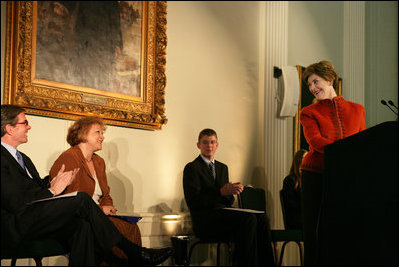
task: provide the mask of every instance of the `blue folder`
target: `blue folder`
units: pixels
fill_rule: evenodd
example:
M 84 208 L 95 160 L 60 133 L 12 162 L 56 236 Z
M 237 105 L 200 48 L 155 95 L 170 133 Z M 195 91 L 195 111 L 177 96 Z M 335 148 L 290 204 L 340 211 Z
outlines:
M 136 223 L 143 218 L 141 217 L 134 216 L 130 216 L 114 215 L 110 215 L 108 216 L 113 217 L 121 219 L 131 223 Z

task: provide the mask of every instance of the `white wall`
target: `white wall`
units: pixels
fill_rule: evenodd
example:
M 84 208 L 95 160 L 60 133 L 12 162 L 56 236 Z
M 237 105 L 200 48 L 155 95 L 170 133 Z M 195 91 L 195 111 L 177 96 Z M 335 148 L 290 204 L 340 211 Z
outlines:
M 290 1 L 289 8 L 289 20 L 288 65 L 301 65 L 306 67 L 310 64 L 323 60 L 328 60 L 332 62 L 339 73 L 343 72 L 343 1 Z
M 140 212 L 152 211 L 155 206 L 164 203 L 173 210 L 179 211 L 183 196 L 181 187 L 182 171 L 186 163 L 194 159 L 198 154 L 196 143 L 199 131 L 206 127 L 214 128 L 219 134 L 220 146 L 217 158 L 230 165 L 230 173 L 233 180 L 244 181 L 252 167 L 256 151 L 257 123 L 257 17 L 253 15 L 255 3 L 245 8 L 243 2 L 222 3 L 226 7 L 232 6 L 239 18 L 240 22 L 235 25 L 234 30 L 226 30 L 231 21 L 236 21 L 229 16 L 221 17 L 220 5 L 207 2 L 169 2 L 167 30 L 168 40 L 166 73 L 167 77 L 166 98 L 166 114 L 169 120 L 161 131 L 147 131 L 130 128 L 108 126 L 105 142 L 101 154 L 106 160 L 113 195 L 126 192 L 129 196 L 116 198 L 116 204 L 120 210 Z M 21 150 L 28 153 L 32 158 L 41 174 L 45 175 L 58 154 L 68 147 L 65 140 L 66 131 L 71 121 L 30 115 L 28 118 L 33 126 L 29 136 L 30 142 L 21 146 Z M 253 38 L 255 42 L 245 42 Z
M 365 1 L 366 6 L 365 23 L 365 92 L 366 124 L 368 128 L 385 121 L 394 120 L 398 117 L 385 106 L 381 105 L 380 100 L 383 99 L 387 100 L 392 99 L 398 107 L 398 1 Z M 345 92 L 344 61 L 343 44 L 344 32 L 343 1 L 290 1 L 289 10 L 289 31 L 288 54 L 288 64 L 305 66 L 323 59 L 332 61 L 343 80 L 343 88 Z
M 383 99 L 387 101 L 392 100 L 398 108 L 398 27 L 398 1 L 366 1 L 366 71 L 365 69 L 366 77 L 365 81 L 366 93 L 365 97 L 366 115 L 366 122 L 368 127 L 390 120 L 396 120 L 397 116 L 387 107 L 383 105 L 379 102 Z
M 168 3 L 166 78 L 166 115 L 169 121 L 161 131 L 149 131 L 112 126 L 108 126 L 103 150 L 99 153 L 106 161 L 111 193 L 119 210 L 142 215 L 146 218 L 139 225 L 143 235 L 143 243 L 146 247 L 166 244 L 168 240 L 152 219 L 163 211 L 186 212 L 182 187 L 182 172 L 185 164 L 199 155 L 195 145 L 200 130 L 206 127 L 214 128 L 218 132 L 220 145 L 216 158 L 228 164 L 231 180 L 252 183 L 259 177 L 264 180 L 260 184 L 272 185 L 277 188 L 284 178 L 256 173 L 259 171 L 269 173 L 265 166 L 272 166 L 276 173 L 287 173 L 291 157 L 290 151 L 279 151 L 279 146 L 274 146 L 275 139 L 266 139 L 274 129 L 263 129 L 273 119 L 278 126 L 281 122 L 275 118 L 263 117 L 266 111 L 272 114 L 274 110 L 262 96 L 270 95 L 264 91 L 276 89 L 261 87 L 269 82 L 261 79 L 271 77 L 270 72 L 261 77 L 259 67 L 267 61 L 259 51 L 262 41 L 266 47 L 271 40 L 262 40 L 262 29 L 274 25 L 259 25 L 263 7 L 269 7 L 263 2 L 176 2 L 172 1 Z M 285 57 L 288 65 L 306 65 L 323 59 L 331 60 L 339 72 L 343 72 L 343 1 L 329 2 L 290 1 L 288 7 L 288 48 Z M 56 157 L 68 147 L 65 139 L 67 130 L 72 121 L 28 115 L 32 128 L 29 135 L 29 143 L 22 145 L 20 149 L 30 155 L 42 176 L 46 175 Z M 389 89 L 388 94 L 391 99 L 396 96 L 397 104 L 397 40 L 380 33 L 378 43 L 384 51 L 384 59 L 391 68 L 387 83 L 392 84 L 393 89 Z M 381 6 L 385 15 L 377 18 L 383 29 L 391 29 L 390 36 L 397 27 L 397 2 L 384 2 Z M 3 97 L 4 62 L 5 2 L 2 2 L 1 43 L 2 88 L 1 92 Z M 273 216 L 280 216 L 278 196 L 275 189 L 269 196 L 272 204 Z M 297 253 L 291 247 L 286 264 L 297 264 Z M 275 162 L 271 155 L 281 158 L 281 152 L 286 157 L 283 163 Z M 273 227 L 282 227 L 280 218 L 272 218 Z M 369 114 L 381 113 L 381 109 L 367 109 Z M 282 136 L 282 141 L 293 137 L 291 132 L 282 131 L 289 136 Z M 374 91 L 376 87 L 366 88 L 366 96 Z M 394 51 L 395 55 L 391 60 L 389 50 Z M 273 66 L 262 66 L 268 70 Z
M 169 211 L 177 212 L 187 211 L 184 199 L 182 185 L 182 174 L 185 164 L 197 157 L 199 153 L 196 144 L 199 132 L 206 127 L 214 128 L 218 134 L 220 144 L 216 159 L 228 164 L 231 180 L 245 182 L 249 180 L 256 163 L 258 127 L 257 123 L 258 109 L 258 56 L 258 27 L 257 23 L 258 11 L 256 2 L 225 2 L 221 3 L 201 2 L 168 2 L 167 37 L 168 35 L 166 74 L 167 78 L 166 95 L 166 114 L 169 121 L 161 131 L 150 131 L 112 126 L 108 126 L 103 147 L 99 153 L 106 161 L 108 179 L 117 210 L 143 215 Z M 29 133 L 29 143 L 20 146 L 20 150 L 26 153 L 31 157 L 42 177 L 47 174 L 53 162 L 62 151 L 68 148 L 65 138 L 67 130 L 72 121 L 29 115 L 27 117 L 32 127 Z M 143 244 L 147 246 L 163 245 L 169 239 L 156 240 L 147 235 L 159 235 L 153 227 L 142 224 Z M 2 35 L 6 25 L 2 20 Z M 2 12 L 6 4 L 2 2 Z

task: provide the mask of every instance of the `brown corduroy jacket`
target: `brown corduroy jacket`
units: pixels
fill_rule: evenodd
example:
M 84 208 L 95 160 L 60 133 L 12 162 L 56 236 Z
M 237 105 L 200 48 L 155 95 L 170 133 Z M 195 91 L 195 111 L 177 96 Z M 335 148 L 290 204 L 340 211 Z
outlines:
M 85 192 L 92 197 L 94 192 L 95 186 L 95 181 L 90 172 L 88 166 L 84 157 L 79 147 L 75 146 L 70 148 L 61 154 L 58 158 L 54 163 L 50 171 L 50 181 L 55 177 L 63 164 L 65 164 L 65 171 L 69 171 L 75 168 L 80 168 L 77 174 L 75 179 L 66 189 L 63 193 L 67 193 L 76 191 Z M 100 206 L 109 206 L 113 205 L 113 201 L 110 195 L 110 189 L 107 182 L 105 162 L 101 157 L 94 153 L 92 158 L 95 169 L 96 175 L 101 189 L 103 194 L 99 201 Z

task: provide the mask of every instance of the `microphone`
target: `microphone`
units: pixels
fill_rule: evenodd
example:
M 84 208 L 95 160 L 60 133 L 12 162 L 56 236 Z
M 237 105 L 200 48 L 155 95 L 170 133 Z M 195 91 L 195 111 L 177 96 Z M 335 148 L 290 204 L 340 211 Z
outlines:
M 398 113 L 393 110 L 387 103 L 385 100 L 381 100 L 381 103 L 386 106 L 396 115 L 398 115 Z M 391 100 L 392 104 L 393 104 L 393 103 Z
M 398 109 L 398 108 L 391 99 L 390 101 L 389 99 L 388 103 L 392 106 L 396 108 L 397 111 Z

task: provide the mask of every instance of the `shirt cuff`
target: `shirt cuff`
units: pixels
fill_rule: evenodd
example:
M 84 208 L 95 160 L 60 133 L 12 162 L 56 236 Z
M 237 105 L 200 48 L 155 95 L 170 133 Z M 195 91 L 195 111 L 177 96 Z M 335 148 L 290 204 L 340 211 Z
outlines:
M 55 195 L 56 194 L 52 191 L 54 190 L 48 189 L 52 194 L 54 197 Z

